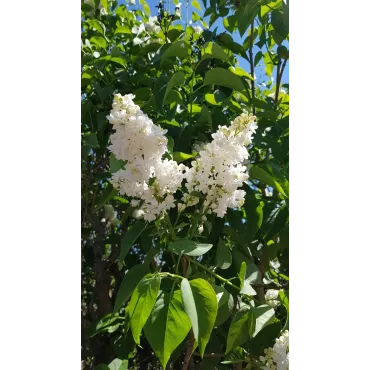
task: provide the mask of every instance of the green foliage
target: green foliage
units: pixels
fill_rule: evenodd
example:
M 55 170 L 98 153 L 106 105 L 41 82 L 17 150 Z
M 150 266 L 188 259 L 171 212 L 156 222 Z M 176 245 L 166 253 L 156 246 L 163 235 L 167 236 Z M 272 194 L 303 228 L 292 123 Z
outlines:
M 161 293 L 158 298 L 151 315 L 144 329 L 147 338 L 151 346 L 162 365 L 164 369 L 172 353 L 176 348 L 186 337 L 191 327 L 191 324 L 187 315 L 184 310 L 183 304 L 181 297 L 180 291 L 174 291 L 173 294 Z
M 218 304 L 214 289 L 212 287 L 205 279 L 195 279 L 189 282 L 186 278 L 181 281 L 181 293 L 184 304 L 185 310 L 190 319 L 195 339 L 198 343 L 201 355 L 203 356 L 205 349 L 210 337 L 216 318 Z
M 289 7 L 281 0 L 263 2 L 255 0 L 237 3 L 228 1 L 191 1 L 192 7 L 196 9 L 191 18 L 204 29 L 199 35 L 193 27 L 182 23 L 165 8 L 159 8 L 158 33 L 148 31 L 142 25 L 149 22 L 150 8 L 144 0 L 137 7 L 105 0 L 82 4 L 81 75 L 81 203 L 82 233 L 82 354 L 85 368 L 119 370 L 142 368 L 181 367 L 190 347 L 195 368 L 210 369 L 222 362 L 222 367 L 231 369 L 233 363 L 246 363 L 247 358 L 253 358 L 255 369 L 264 349 L 272 346 L 282 330 L 289 328 L 289 224 L 289 85 L 281 79 L 289 58 Z M 112 129 L 107 119 L 115 93 L 135 95 L 135 103 L 158 125 L 167 130 L 168 148 L 167 158 L 189 166 L 198 154 L 195 144 L 210 142 L 219 125 L 227 125 L 244 111 L 255 114 L 258 128 L 248 149 L 250 156 L 249 179 L 242 189 L 246 192 L 244 206 L 230 210 L 221 219 L 212 213 L 202 222 L 197 211 L 204 201 L 203 193 L 195 192 L 191 195 L 199 199 L 198 205 L 181 212 L 174 208 L 151 223 L 136 219 L 131 198 L 119 193 L 110 183 L 113 173 L 125 167 L 125 162 L 117 159 L 107 150 Z M 271 287 L 278 289 L 280 306 L 273 308 L 265 304 L 264 293 Z M 265 76 L 254 78 L 257 64 L 265 71 Z M 225 32 L 211 25 L 219 18 L 225 27 Z M 180 187 L 174 197 L 179 200 L 186 189 Z M 219 357 L 202 357 L 215 352 Z M 235 34 L 242 36 L 243 41 L 237 42 Z

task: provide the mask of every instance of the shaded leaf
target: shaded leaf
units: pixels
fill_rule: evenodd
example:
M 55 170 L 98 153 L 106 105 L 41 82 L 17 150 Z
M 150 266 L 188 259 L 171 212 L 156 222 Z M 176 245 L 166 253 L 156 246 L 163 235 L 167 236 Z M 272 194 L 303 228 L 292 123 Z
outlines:
M 216 261 L 216 266 L 222 269 L 226 269 L 229 268 L 232 262 L 232 255 L 229 248 L 227 247 L 222 239 L 219 239 L 218 246 L 217 244 Z
M 185 239 L 181 239 L 176 241 L 169 244 L 168 249 L 168 250 L 173 252 L 177 254 L 184 254 L 190 256 L 200 256 L 204 254 L 209 251 L 212 247 L 214 245 L 210 244 L 205 244 L 197 243 L 197 242 Z
M 122 262 L 126 256 L 132 246 L 140 235 L 147 225 L 147 223 L 143 221 L 138 221 L 126 232 L 122 240 L 121 244 L 120 257 L 120 261 Z
M 114 313 L 118 311 L 127 300 L 130 296 L 133 291 L 142 278 L 150 272 L 149 266 L 145 264 L 140 264 L 132 267 L 124 276 L 118 290 L 115 302 L 114 309 Z

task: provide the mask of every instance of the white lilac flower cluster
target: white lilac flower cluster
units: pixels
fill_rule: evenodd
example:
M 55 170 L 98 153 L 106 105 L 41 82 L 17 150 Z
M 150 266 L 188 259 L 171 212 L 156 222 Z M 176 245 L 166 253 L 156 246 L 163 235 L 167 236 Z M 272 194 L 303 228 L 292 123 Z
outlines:
M 260 361 L 265 365 L 260 368 L 263 370 L 289 370 L 289 331 L 287 330 L 282 333 L 282 334 L 276 341 L 275 346 L 274 344 L 273 348 L 264 349 L 265 355 L 260 357 Z
M 125 168 L 113 174 L 112 182 L 122 195 L 126 195 L 132 197 L 131 205 L 141 209 L 138 215 L 148 221 L 154 220 L 163 210 L 167 210 L 175 206 L 173 195 L 181 185 L 187 168 L 183 165 L 167 159 L 161 159 L 167 150 L 167 139 L 165 135 L 166 131 L 155 125 L 149 117 L 141 111 L 139 107 L 133 102 L 134 96 L 131 94 L 123 96 L 115 94 L 113 104 L 113 108 L 108 118 L 115 131 L 110 137 L 111 144 L 108 148 L 117 158 L 126 162 Z
M 205 200 L 203 206 L 203 214 L 214 212 L 219 217 L 223 217 L 228 208 L 241 207 L 244 202 L 245 191 L 239 189 L 248 178 L 247 167 L 242 164 L 249 156 L 247 148 L 257 127 L 255 121 L 255 117 L 244 112 L 232 122 L 230 127 L 224 126 L 220 126 L 217 132 L 212 135 L 213 141 L 205 146 L 199 153 L 199 157 L 194 161 L 186 176 L 187 181 L 186 186 L 188 193 L 183 197 L 184 206 L 180 205 L 179 208 L 193 205 L 199 202 L 199 198 L 191 194 L 194 192 L 199 192 L 205 195 Z
M 134 96 L 131 94 L 123 96 L 115 94 L 112 109 L 108 119 L 113 125 L 114 133 L 110 138 L 111 144 L 108 149 L 118 158 L 126 162 L 125 168 L 113 174 L 112 182 L 122 195 L 126 195 L 133 198 L 131 205 L 138 208 L 134 217 L 152 221 L 163 211 L 175 207 L 175 200 L 173 195 L 185 179 L 187 191 L 178 207 L 180 211 L 199 202 L 199 193 L 203 193 L 204 199 L 201 212 L 202 220 L 206 220 L 206 214 L 213 212 L 219 217 L 223 217 L 229 207 L 240 207 L 244 202 L 245 191 L 237 189 L 248 179 L 247 168 L 244 164 L 248 157 L 248 146 L 256 129 L 255 117 L 246 113 L 241 114 L 232 122 L 230 127 L 220 125 L 217 132 L 212 135 L 212 142 L 204 145 L 197 159 L 193 161 L 190 169 L 183 165 L 167 159 L 161 159 L 167 151 L 167 139 L 165 135 L 166 131 L 155 125 L 149 117 L 133 102 Z
M 275 308 L 280 305 L 280 301 L 278 299 L 279 294 L 279 290 L 272 289 L 268 289 L 265 294 L 266 305 L 267 304 L 271 306 L 271 307 Z

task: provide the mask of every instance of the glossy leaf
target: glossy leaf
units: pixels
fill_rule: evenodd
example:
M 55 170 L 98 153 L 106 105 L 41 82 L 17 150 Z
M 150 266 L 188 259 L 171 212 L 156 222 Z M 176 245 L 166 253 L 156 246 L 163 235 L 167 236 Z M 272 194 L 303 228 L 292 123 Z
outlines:
M 186 239 L 181 239 L 176 241 L 169 244 L 168 249 L 168 250 L 173 252 L 177 254 L 184 254 L 190 256 L 195 256 L 193 257 L 201 256 L 210 250 L 213 246 L 212 244 L 204 244 L 198 243 L 194 241 Z
M 234 316 L 230 326 L 227 338 L 226 350 L 225 352 L 226 354 L 235 348 L 244 344 L 247 340 L 249 336 L 249 325 L 248 321 L 250 308 L 247 306 L 243 306 L 240 310 L 236 312 L 235 316 Z
M 177 72 L 171 77 L 171 78 L 166 88 L 164 96 L 163 101 L 166 101 L 166 99 L 169 93 L 174 87 L 182 85 L 184 83 L 185 79 L 184 73 L 181 71 Z
M 245 88 L 243 83 L 241 79 L 236 75 L 230 71 L 226 69 L 220 68 L 213 68 L 206 73 L 204 81 L 202 86 L 211 85 L 215 85 L 227 87 L 239 91 L 243 91 Z
M 202 49 L 202 54 L 201 61 L 211 58 L 215 58 L 225 62 L 230 63 L 230 59 L 229 58 L 222 48 L 216 43 L 212 42 L 209 42 L 205 43 Z
M 243 261 L 241 265 L 241 268 L 239 273 L 240 285 L 240 293 L 250 295 L 255 295 L 257 294 L 255 290 L 253 289 L 248 280 L 246 280 L 247 268 L 247 266 L 245 262 Z
M 172 353 L 186 337 L 190 331 L 191 325 L 190 321 L 185 311 L 181 297 L 180 291 L 175 291 L 172 297 L 168 294 L 163 292 L 159 295 L 144 329 L 145 335 L 150 345 L 164 368 L 165 368 Z
M 272 176 L 268 172 L 261 168 L 257 166 L 252 166 L 249 171 L 251 179 L 255 179 L 259 180 L 265 184 L 269 185 L 276 189 L 278 191 L 285 196 L 287 196 L 282 187 Z
M 140 346 L 140 334 L 146 322 L 150 315 L 154 305 L 156 301 L 159 290 L 161 279 L 159 275 L 148 274 L 141 280 L 135 289 L 133 293 L 129 304 L 127 310 L 130 320 L 130 324 L 133 337 L 136 343 Z
M 274 317 L 275 313 L 274 309 L 267 305 L 262 305 L 255 308 L 253 308 L 256 319 L 255 329 L 253 335 L 254 338 L 265 326 L 269 324 Z
M 194 336 L 199 346 L 200 354 L 203 356 L 206 346 L 208 342 L 216 319 L 218 303 L 215 292 L 211 285 L 205 279 L 195 279 L 189 282 L 186 278 L 181 281 L 181 293 L 184 304 L 185 310 L 188 315 L 193 328 Z
M 184 162 L 184 161 L 189 159 L 194 158 L 195 155 L 191 154 L 188 154 L 180 152 L 173 152 L 173 160 L 174 160 L 178 163 Z
M 150 272 L 149 266 L 146 264 L 139 264 L 132 267 L 124 276 L 118 290 L 117 295 L 115 302 L 114 308 L 114 312 L 117 312 L 128 299 L 141 279 Z
M 234 301 L 233 297 L 224 287 L 213 285 L 213 288 L 215 291 L 218 304 L 217 316 L 215 321 L 215 325 L 216 327 L 220 325 L 226 321 L 229 317 L 231 314 L 234 307 Z

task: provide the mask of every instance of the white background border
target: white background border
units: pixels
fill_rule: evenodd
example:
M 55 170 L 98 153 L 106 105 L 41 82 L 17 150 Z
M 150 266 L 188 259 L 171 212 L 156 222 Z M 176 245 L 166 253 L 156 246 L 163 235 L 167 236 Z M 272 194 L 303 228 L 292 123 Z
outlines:
M 1 219 L 0 243 L 2 252 L 0 273 L 1 303 L 1 369 L 23 366 L 32 369 L 80 369 L 80 28 L 80 4 L 77 0 L 61 1 L 21 1 L 2 5 L 1 36 L 1 183 Z M 290 175 L 290 234 L 291 370 L 334 369 L 369 369 L 368 351 L 369 309 L 367 298 L 370 237 L 366 233 L 370 230 L 369 203 L 369 92 L 369 3 L 365 1 L 290 1 L 290 100 L 291 104 Z

